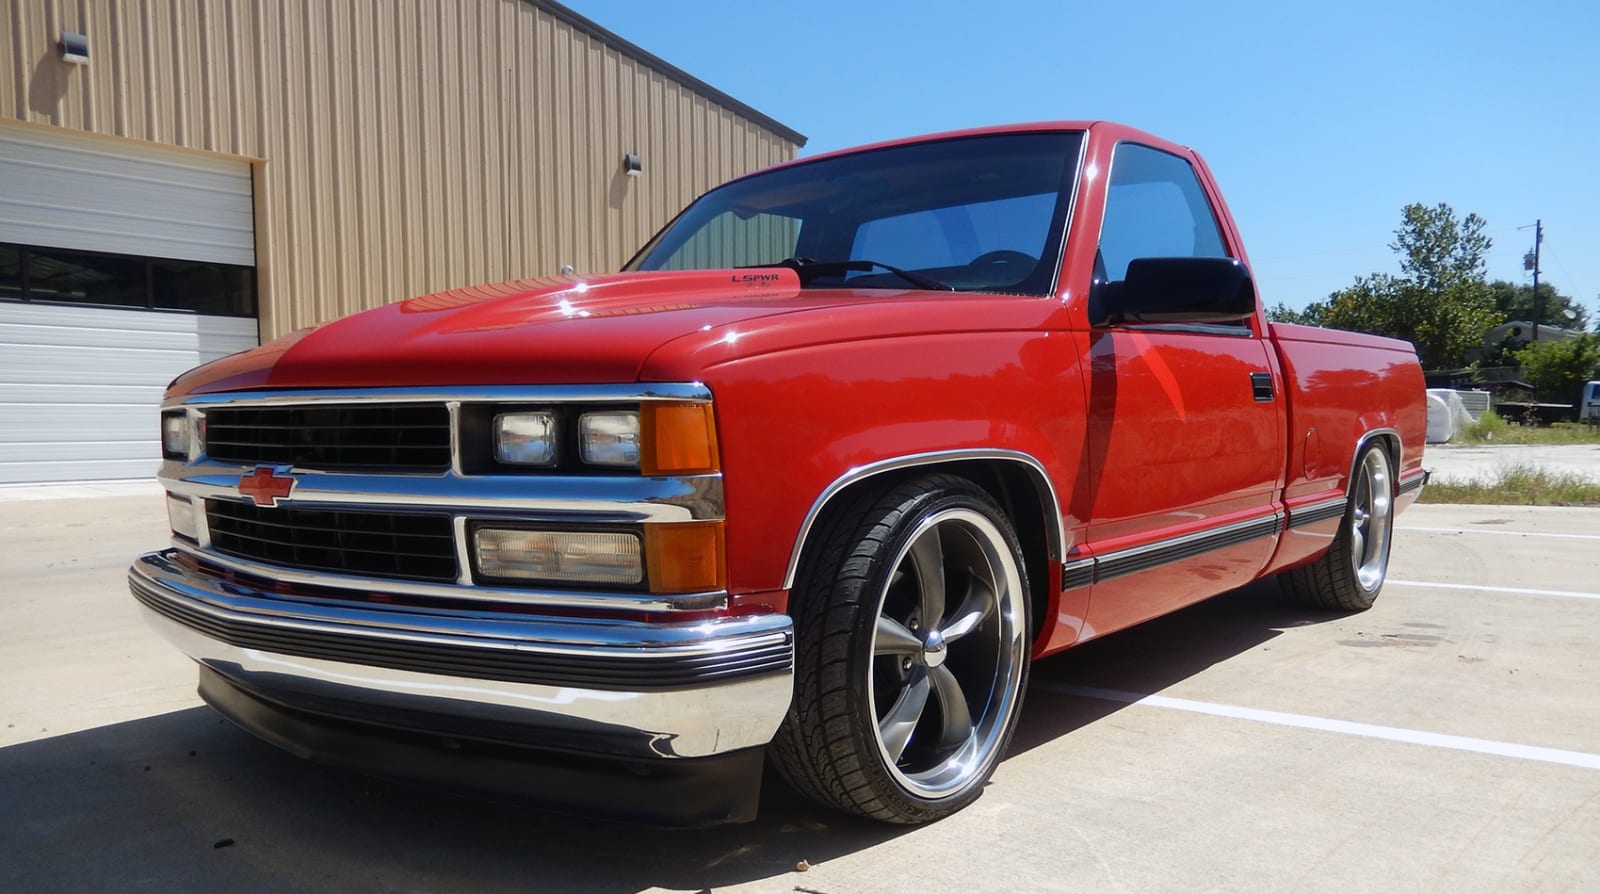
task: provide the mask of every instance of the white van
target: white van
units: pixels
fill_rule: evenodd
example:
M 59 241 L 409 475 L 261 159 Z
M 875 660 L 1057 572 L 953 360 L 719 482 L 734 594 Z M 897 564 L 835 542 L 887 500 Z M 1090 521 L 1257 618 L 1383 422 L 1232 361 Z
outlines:
M 1579 418 L 1580 422 L 1600 423 L 1600 381 L 1588 381 L 1584 387 L 1579 406 Z

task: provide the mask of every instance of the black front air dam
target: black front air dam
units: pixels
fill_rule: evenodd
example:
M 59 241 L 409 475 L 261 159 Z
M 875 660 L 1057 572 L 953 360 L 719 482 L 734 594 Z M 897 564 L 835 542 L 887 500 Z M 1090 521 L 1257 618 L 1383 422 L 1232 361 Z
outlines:
M 200 666 L 199 694 L 212 708 L 249 733 L 305 759 L 429 789 L 575 815 L 661 826 L 698 827 L 749 821 L 756 817 L 765 749 L 749 748 L 704 758 L 617 762 L 562 754 L 337 719 L 288 707 L 245 689 L 211 668 Z

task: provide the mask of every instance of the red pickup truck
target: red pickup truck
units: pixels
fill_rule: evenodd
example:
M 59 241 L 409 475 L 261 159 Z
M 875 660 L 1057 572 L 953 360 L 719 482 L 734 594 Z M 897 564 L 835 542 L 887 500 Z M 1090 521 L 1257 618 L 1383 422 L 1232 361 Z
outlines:
M 444 292 L 368 311 L 193 370 L 172 383 L 160 414 L 172 545 L 133 564 L 129 586 L 155 625 L 199 663 L 203 699 L 244 729 L 306 757 L 417 782 L 659 822 L 702 824 L 752 818 L 765 758 L 810 798 L 892 823 L 928 822 L 974 801 L 1007 749 L 1034 660 L 1269 575 L 1310 605 L 1349 612 L 1369 607 L 1385 581 L 1394 513 L 1420 494 L 1426 413 L 1422 373 L 1408 343 L 1266 321 L 1240 236 L 1205 165 L 1193 151 L 1118 124 L 1065 122 L 949 133 L 808 158 L 733 180 L 693 202 L 615 275 L 532 279 Z

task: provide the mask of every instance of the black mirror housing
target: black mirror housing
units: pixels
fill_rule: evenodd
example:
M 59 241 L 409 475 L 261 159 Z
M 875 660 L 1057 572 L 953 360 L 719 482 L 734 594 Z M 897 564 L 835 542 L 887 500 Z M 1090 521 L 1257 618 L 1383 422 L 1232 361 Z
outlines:
M 1237 259 L 1198 257 L 1137 258 L 1129 263 L 1125 279 L 1119 283 L 1105 309 L 1107 324 L 1130 323 L 1232 323 L 1249 319 L 1256 311 L 1256 293 L 1248 269 Z

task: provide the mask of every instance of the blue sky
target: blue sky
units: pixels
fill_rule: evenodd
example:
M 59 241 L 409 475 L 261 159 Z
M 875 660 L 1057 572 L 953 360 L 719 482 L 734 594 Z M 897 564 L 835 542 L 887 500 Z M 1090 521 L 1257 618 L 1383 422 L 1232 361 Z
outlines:
M 1517 228 L 1544 219 L 1543 278 L 1597 310 L 1600 274 L 1600 5 L 1592 2 L 1298 3 L 1056 2 L 838 2 L 565 0 L 577 12 L 810 137 L 803 155 L 895 137 L 987 124 L 1069 118 L 1110 118 L 1198 148 L 1217 175 L 1247 243 L 1264 300 L 1299 307 L 1372 271 L 1398 272 L 1389 243 L 1404 203 L 1442 203 L 1486 217 L 1492 239 L 1489 277 L 1525 281 L 1521 256 L 1532 247 L 1532 229 Z

